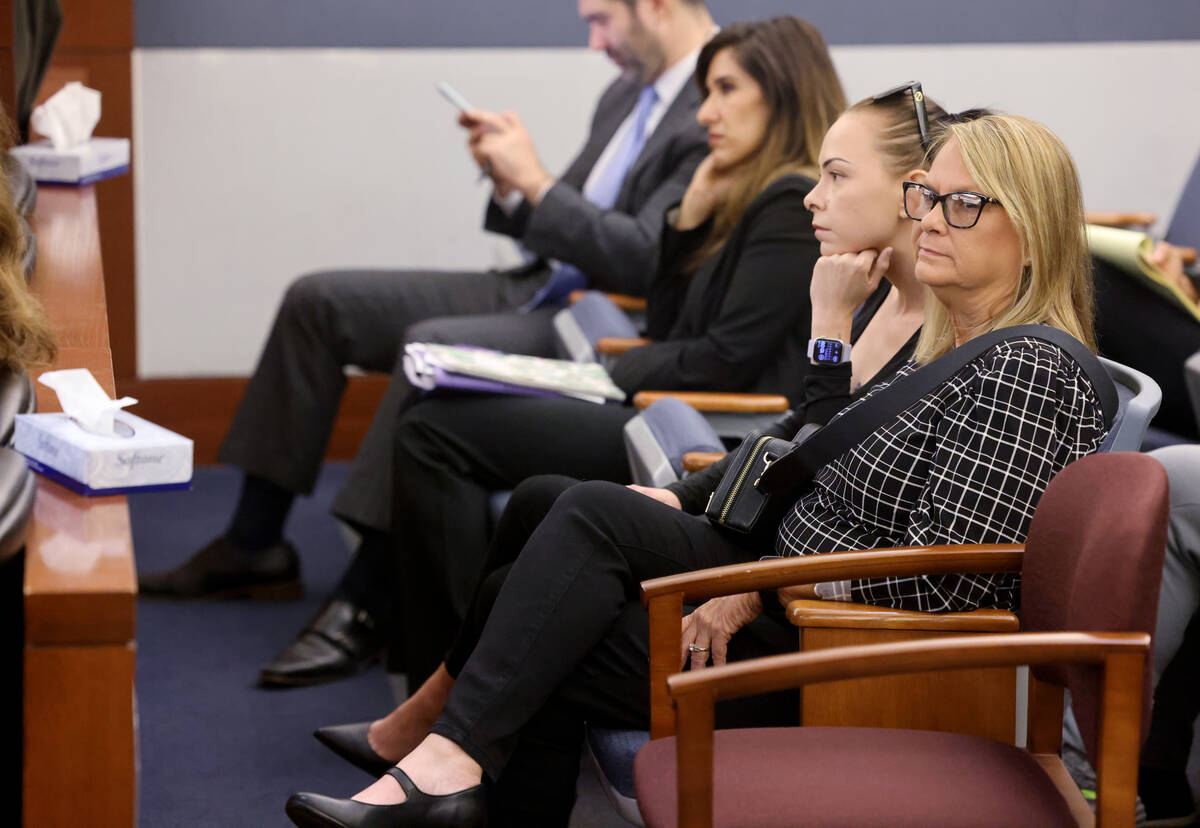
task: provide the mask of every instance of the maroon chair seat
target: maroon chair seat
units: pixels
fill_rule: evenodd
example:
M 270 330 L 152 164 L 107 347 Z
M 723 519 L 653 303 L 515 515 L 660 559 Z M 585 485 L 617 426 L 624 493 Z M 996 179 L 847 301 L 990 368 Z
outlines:
M 980 737 L 928 731 L 839 727 L 727 729 L 714 734 L 714 792 L 713 823 L 724 828 L 785 828 L 843 828 L 853 826 L 888 828 L 952 826 L 956 828 L 1062 828 L 1075 825 L 1065 801 L 1035 759 L 1025 750 Z M 674 737 L 648 742 L 635 761 L 635 784 L 638 803 L 647 827 L 678 825 Z M 805 758 L 820 755 L 819 764 Z

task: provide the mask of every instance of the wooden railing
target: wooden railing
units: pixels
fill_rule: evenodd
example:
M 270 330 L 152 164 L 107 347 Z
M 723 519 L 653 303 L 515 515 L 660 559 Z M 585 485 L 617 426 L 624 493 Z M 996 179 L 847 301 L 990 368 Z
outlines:
M 125 496 L 84 497 L 39 477 L 33 522 L 26 548 L 25 581 L 23 824 L 28 828 L 64 825 L 133 826 L 136 812 L 136 748 L 134 691 L 136 580 L 129 515 Z M 40 188 L 33 225 L 38 241 L 38 266 L 31 285 L 48 312 L 60 345 L 56 368 L 88 368 L 110 396 L 115 394 L 95 192 L 92 188 Z M 60 411 L 54 392 L 38 384 L 38 411 Z

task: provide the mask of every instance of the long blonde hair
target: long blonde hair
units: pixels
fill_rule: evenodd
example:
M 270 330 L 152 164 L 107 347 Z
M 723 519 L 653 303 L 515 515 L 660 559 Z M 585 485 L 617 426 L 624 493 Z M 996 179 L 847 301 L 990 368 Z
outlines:
M 712 231 L 692 263 L 698 265 L 722 247 L 750 203 L 772 182 L 788 173 L 799 173 L 814 179 L 817 175 L 819 150 L 824 134 L 846 107 L 844 93 L 821 34 L 811 23 L 796 17 L 779 17 L 764 22 L 736 23 L 724 28 L 705 45 L 698 58 L 695 79 L 706 97 L 708 69 L 717 54 L 728 48 L 740 67 L 758 83 L 770 114 L 763 141 L 731 187 L 728 197 L 714 212 Z
M 22 223 L 13 205 L 11 187 L 6 175 L 0 170 L 0 365 L 12 371 L 20 371 L 52 363 L 57 355 L 56 345 L 42 306 L 29 290 L 24 271 L 25 238 Z M 5 112 L 0 108 L 0 155 L 6 154 L 12 143 L 14 132 Z
M 1091 263 L 1086 244 L 1083 201 L 1076 166 L 1062 141 L 1043 124 L 1016 115 L 989 115 L 971 121 L 947 125 L 931 152 L 935 155 L 951 140 L 956 141 L 968 172 L 981 190 L 999 201 L 1015 229 L 1025 262 L 1011 306 L 992 320 L 987 330 L 1040 322 L 1061 329 L 1096 350 L 1093 323 L 1094 314 Z M 925 303 L 925 320 L 913 358 L 924 365 L 955 347 L 955 331 L 949 313 L 941 302 L 934 300 Z

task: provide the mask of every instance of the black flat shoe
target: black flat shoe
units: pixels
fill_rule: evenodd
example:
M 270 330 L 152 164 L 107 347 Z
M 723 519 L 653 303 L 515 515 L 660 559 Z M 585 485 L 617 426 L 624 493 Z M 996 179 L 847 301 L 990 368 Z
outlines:
M 345 600 L 331 599 L 274 660 L 261 668 L 259 683 L 266 686 L 305 686 L 334 681 L 354 675 L 377 661 L 383 650 L 383 634 L 369 612 Z
M 407 795 L 406 801 L 395 805 L 372 805 L 348 799 L 339 799 L 311 793 L 297 793 L 290 796 L 284 809 L 293 823 L 301 828 L 440 828 L 447 825 L 456 828 L 476 828 L 487 824 L 486 796 L 482 784 L 450 795 L 434 796 L 420 791 L 406 774 L 398 768 L 392 767 L 386 773 L 397 780 Z
M 376 779 L 381 776 L 395 764 L 381 756 L 371 747 L 368 738 L 368 732 L 371 722 L 356 723 L 318 728 L 313 734 L 316 739 L 340 757 L 366 772 Z
M 181 599 L 245 598 L 263 600 L 289 600 L 301 597 L 303 591 L 300 575 L 299 558 L 293 546 L 285 540 L 264 550 L 250 551 L 239 549 L 222 536 L 212 541 L 176 568 L 139 575 L 139 593 L 144 596 Z

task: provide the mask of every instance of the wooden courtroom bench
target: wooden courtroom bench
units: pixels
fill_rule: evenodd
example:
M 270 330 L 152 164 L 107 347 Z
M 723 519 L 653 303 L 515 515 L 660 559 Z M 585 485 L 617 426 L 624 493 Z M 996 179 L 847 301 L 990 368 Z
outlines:
M 136 809 L 135 658 L 136 579 L 129 514 L 125 496 L 83 497 L 39 476 L 33 521 L 25 552 L 24 599 L 23 824 L 29 828 L 61 825 L 134 826 Z M 60 345 L 56 368 L 88 368 L 108 394 L 115 396 L 95 194 L 93 188 L 40 187 L 32 224 L 38 241 L 38 263 L 31 285 L 45 307 Z M 54 392 L 38 383 L 38 411 L 60 411 Z

